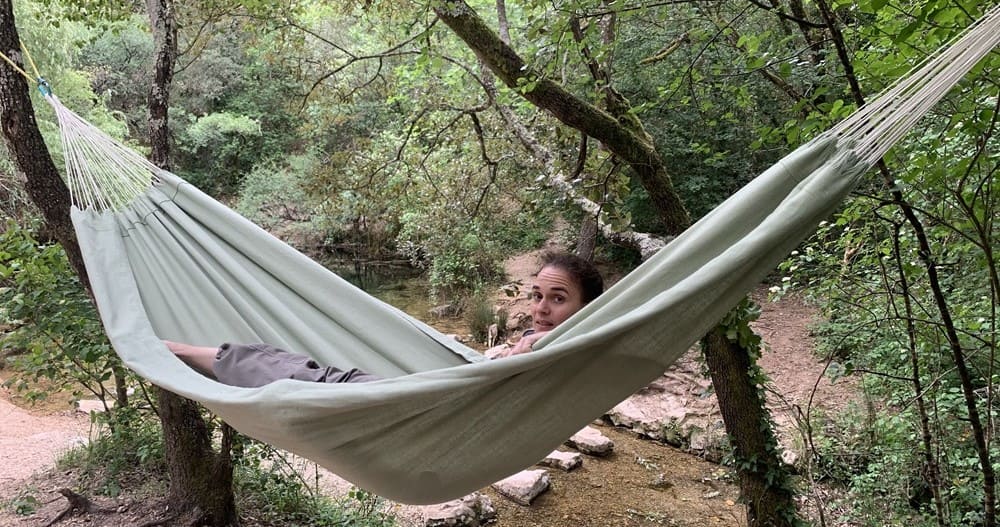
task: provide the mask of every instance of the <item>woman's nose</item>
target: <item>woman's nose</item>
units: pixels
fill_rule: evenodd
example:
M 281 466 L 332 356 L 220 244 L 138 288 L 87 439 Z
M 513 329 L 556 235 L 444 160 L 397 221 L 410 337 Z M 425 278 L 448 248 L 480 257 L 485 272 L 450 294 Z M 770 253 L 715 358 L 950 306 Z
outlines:
M 536 307 L 536 310 L 542 313 L 546 313 L 549 311 L 548 302 L 544 299 L 539 301 Z

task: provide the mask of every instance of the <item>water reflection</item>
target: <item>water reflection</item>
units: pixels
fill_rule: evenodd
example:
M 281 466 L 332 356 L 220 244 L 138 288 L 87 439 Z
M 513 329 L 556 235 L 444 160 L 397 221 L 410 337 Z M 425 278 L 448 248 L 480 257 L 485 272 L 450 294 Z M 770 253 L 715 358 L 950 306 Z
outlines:
M 467 335 L 470 331 L 464 318 L 439 318 L 431 314 L 431 310 L 439 304 L 434 302 L 431 297 L 429 284 L 422 272 L 411 267 L 395 264 L 333 261 L 326 263 L 327 267 L 366 292 L 387 303 L 428 324 L 445 334 Z

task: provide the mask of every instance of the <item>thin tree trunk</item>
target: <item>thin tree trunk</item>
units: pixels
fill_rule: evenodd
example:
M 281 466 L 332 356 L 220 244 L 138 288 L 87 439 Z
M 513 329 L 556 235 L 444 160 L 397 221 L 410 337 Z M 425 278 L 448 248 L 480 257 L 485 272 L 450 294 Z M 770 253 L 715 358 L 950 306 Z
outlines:
M 157 166 L 170 171 L 169 152 L 169 132 L 168 125 L 169 93 L 177 51 L 177 30 L 173 15 L 172 0 L 147 0 L 147 10 L 149 14 L 154 38 L 155 62 L 152 83 L 149 90 L 148 101 L 150 115 L 149 126 L 150 142 L 151 146 L 150 161 Z
M 906 324 L 912 380 L 920 423 L 921 437 L 923 444 L 925 469 L 923 473 L 924 478 L 931 490 L 934 502 L 938 525 L 943 527 L 947 525 L 945 517 L 945 508 L 941 490 L 940 469 L 936 459 L 934 445 L 924 395 L 924 389 L 921 379 L 921 373 L 917 351 L 917 337 L 915 323 L 916 318 L 913 310 L 909 285 L 904 266 L 899 242 L 901 225 L 893 224 L 893 251 L 894 261 L 899 278 L 900 293 L 904 302 L 904 311 L 903 316 Z
M 892 197 L 892 201 L 898 206 L 917 239 L 919 257 L 926 270 L 930 289 L 940 316 L 942 325 L 960 380 L 968 414 L 968 418 L 975 444 L 983 477 L 984 507 L 983 526 L 996 527 L 996 479 L 985 431 L 981 419 L 974 385 L 965 358 L 965 352 L 958 335 L 938 274 L 938 268 L 924 226 L 897 186 L 886 164 L 880 160 L 877 166 Z M 840 30 L 840 25 L 826 0 L 816 0 L 816 4 L 829 30 L 839 59 L 844 67 L 847 80 L 856 103 L 860 106 L 864 104 L 865 99 L 848 53 L 845 40 Z
M 222 425 L 222 442 L 218 454 L 212 448 L 212 434 L 197 404 L 165 390 L 157 389 L 159 414 L 163 430 L 165 455 L 170 475 L 169 500 L 178 511 L 189 511 L 195 523 L 218 526 L 239 524 L 232 485 L 233 477 L 231 450 L 233 430 L 227 425 Z M 175 23 L 170 0 L 148 0 L 147 4 L 155 43 L 155 64 L 148 102 L 150 114 L 149 129 L 151 144 L 150 161 L 166 170 L 169 166 L 169 142 L 168 123 L 169 93 L 177 51 Z

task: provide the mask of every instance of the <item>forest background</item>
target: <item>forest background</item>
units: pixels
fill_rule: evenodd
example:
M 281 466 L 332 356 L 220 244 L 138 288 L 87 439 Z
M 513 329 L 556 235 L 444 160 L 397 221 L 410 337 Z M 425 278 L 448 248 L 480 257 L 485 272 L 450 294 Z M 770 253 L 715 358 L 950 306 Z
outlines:
M 561 221 L 571 226 L 574 247 L 627 268 L 640 262 L 646 236 L 668 240 L 677 227 L 663 220 L 633 163 L 525 99 L 550 78 L 580 99 L 622 110 L 614 117 L 648 132 L 690 217 L 695 220 L 775 161 L 847 115 L 862 101 L 898 79 L 992 5 L 987 1 L 666 1 L 470 2 L 531 66 L 511 87 L 494 81 L 469 47 L 442 23 L 433 3 L 413 2 L 234 2 L 206 0 L 172 3 L 178 38 L 168 120 L 172 170 L 266 228 L 275 228 L 313 254 L 344 254 L 361 261 L 404 261 L 424 271 L 436 297 L 468 306 L 500 284 L 503 258 L 538 246 Z M 859 524 L 994 525 L 995 517 L 994 467 L 996 326 L 1000 283 L 996 262 L 999 58 L 994 51 L 890 155 L 833 217 L 780 268 L 773 293 L 802 290 L 823 307 L 827 321 L 818 331 L 831 375 L 859 375 L 866 404 L 845 415 L 810 417 L 808 480 L 841 486 Z M 0 157 L 0 211 L 7 222 L 0 240 L 0 271 L 4 348 L 16 349 L 20 369 L 113 399 L 121 372 L 78 281 L 25 191 L 23 178 L 6 154 Z M 156 48 L 145 6 L 125 2 L 14 1 L 21 38 L 63 103 L 139 151 L 150 151 L 147 101 Z M 60 156 L 59 134 L 48 106 L 36 98 L 39 126 L 54 156 Z

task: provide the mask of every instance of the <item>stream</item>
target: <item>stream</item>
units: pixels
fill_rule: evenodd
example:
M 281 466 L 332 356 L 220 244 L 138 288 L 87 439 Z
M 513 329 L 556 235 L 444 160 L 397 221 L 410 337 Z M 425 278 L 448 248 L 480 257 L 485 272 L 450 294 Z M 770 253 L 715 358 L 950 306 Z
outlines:
M 468 324 L 463 317 L 436 317 L 431 314 L 431 309 L 445 302 L 435 302 L 430 296 L 430 286 L 421 272 L 412 268 L 395 265 L 367 264 L 361 263 L 357 265 L 349 261 L 332 261 L 323 263 L 340 276 L 375 297 L 428 324 L 444 334 L 467 335 L 470 331 Z

